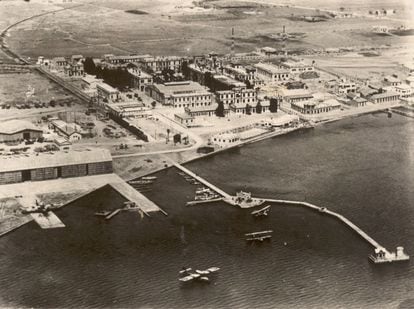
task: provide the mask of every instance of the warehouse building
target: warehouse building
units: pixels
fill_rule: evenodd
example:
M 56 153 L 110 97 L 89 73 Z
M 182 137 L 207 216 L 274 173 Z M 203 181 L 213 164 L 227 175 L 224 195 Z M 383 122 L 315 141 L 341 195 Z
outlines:
M 0 123 L 0 142 L 6 142 L 26 140 L 30 140 L 39 138 L 43 136 L 43 131 L 30 122 L 21 120 L 13 120 Z
M 95 149 L 97 150 L 62 152 L 33 155 L 26 157 L 6 157 L 0 158 L 0 184 L 17 183 L 27 181 L 37 181 L 61 178 L 77 177 L 102 174 L 108 174 L 113 172 L 112 167 L 112 158 L 109 151 L 105 149 Z

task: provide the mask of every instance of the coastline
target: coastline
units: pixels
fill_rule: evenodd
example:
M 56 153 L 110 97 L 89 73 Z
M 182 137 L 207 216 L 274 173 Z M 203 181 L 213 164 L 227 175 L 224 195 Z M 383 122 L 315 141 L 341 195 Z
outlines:
M 192 153 L 190 156 L 182 161 L 178 162 L 182 165 L 213 156 L 220 153 L 245 146 L 246 145 L 258 142 L 275 137 L 292 133 L 293 132 L 306 129 L 312 129 L 318 126 L 351 118 L 355 118 L 366 115 L 373 114 L 386 111 L 392 106 L 381 106 L 374 110 L 363 110 L 355 112 L 348 114 L 335 116 L 327 119 L 312 123 L 312 126 L 308 127 L 302 126 L 290 128 L 282 131 L 274 131 L 257 136 L 231 146 L 223 148 L 220 148 L 209 153 L 205 154 Z M 132 177 L 122 177 L 125 181 L 129 181 L 134 179 L 151 175 L 159 172 L 168 168 L 174 166 L 168 163 L 167 166 L 159 167 L 143 173 L 138 173 Z M 401 106 L 401 103 L 393 104 L 394 105 L 391 107 Z M 170 154 L 165 154 L 166 157 Z

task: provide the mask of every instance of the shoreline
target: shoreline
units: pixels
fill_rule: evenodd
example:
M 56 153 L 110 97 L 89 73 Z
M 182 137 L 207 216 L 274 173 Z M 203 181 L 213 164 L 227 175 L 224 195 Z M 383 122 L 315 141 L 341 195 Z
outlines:
M 360 117 L 381 112 L 382 113 L 391 107 L 387 106 L 383 106 L 380 108 L 375 110 L 363 111 L 356 113 L 346 115 L 342 115 L 334 117 L 324 120 L 316 122 L 310 127 L 300 127 L 290 128 L 290 130 L 282 131 L 275 131 L 257 136 L 232 146 L 218 149 L 206 154 L 197 156 L 178 162 L 179 164 L 184 165 L 199 160 L 210 157 L 223 152 L 242 147 L 246 145 L 251 144 L 275 137 L 289 134 L 293 132 L 305 129 L 313 129 L 319 126 L 347 119 Z M 128 181 L 147 176 L 160 172 L 163 170 L 173 167 L 174 166 L 168 163 L 168 166 L 161 167 L 138 175 L 131 178 L 126 178 L 123 180 Z M 401 106 L 400 102 L 393 107 Z M 169 156 L 166 153 L 165 156 Z

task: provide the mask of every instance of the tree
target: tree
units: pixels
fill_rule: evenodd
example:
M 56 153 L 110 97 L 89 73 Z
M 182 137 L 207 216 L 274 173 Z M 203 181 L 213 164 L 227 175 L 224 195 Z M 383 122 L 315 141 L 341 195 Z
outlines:
M 217 117 L 225 117 L 224 110 L 224 103 L 221 101 L 219 101 L 218 104 L 217 109 L 216 107 L 215 113 Z
M 279 103 L 277 98 L 272 97 L 271 99 L 270 97 L 270 104 L 269 108 L 270 112 L 275 113 L 278 111 L 278 107 Z
M 256 106 L 256 112 L 257 114 L 261 114 L 262 112 L 262 106 L 259 100 Z
M 251 115 L 251 106 L 248 104 L 246 104 L 246 109 L 245 107 L 246 113 L 246 115 Z
M 84 71 L 89 74 L 91 75 L 95 75 L 96 73 L 96 66 L 92 58 L 90 57 L 86 57 L 84 63 Z
M 156 101 L 152 101 L 151 104 L 152 108 L 155 108 L 156 104 Z

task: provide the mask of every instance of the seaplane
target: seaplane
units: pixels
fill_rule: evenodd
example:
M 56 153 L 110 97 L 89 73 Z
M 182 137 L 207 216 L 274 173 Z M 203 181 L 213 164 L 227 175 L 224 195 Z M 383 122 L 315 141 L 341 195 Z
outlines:
M 41 213 L 46 214 L 52 210 L 53 210 L 61 206 L 63 204 L 53 204 L 53 203 L 45 205 L 43 202 L 38 202 L 36 199 L 35 204 L 36 205 L 29 208 L 26 208 L 22 209 L 22 213 L 24 214 L 35 213 Z
M 257 241 L 262 242 L 265 240 L 270 240 L 272 236 L 273 231 L 271 230 L 267 230 L 263 231 L 256 232 L 250 233 L 245 233 L 246 241 Z
M 268 215 L 268 214 L 270 210 L 271 206 L 269 205 L 266 206 L 262 208 L 251 212 L 251 215 L 255 217 L 269 216 Z
M 192 273 L 192 268 L 183 268 L 179 273 L 180 276 L 185 275 L 184 277 L 180 277 L 178 281 L 184 282 L 188 282 L 196 280 L 197 281 L 206 282 L 210 282 L 210 278 L 208 276 L 220 270 L 220 268 L 216 267 L 210 267 L 210 268 L 203 270 L 196 270 Z

